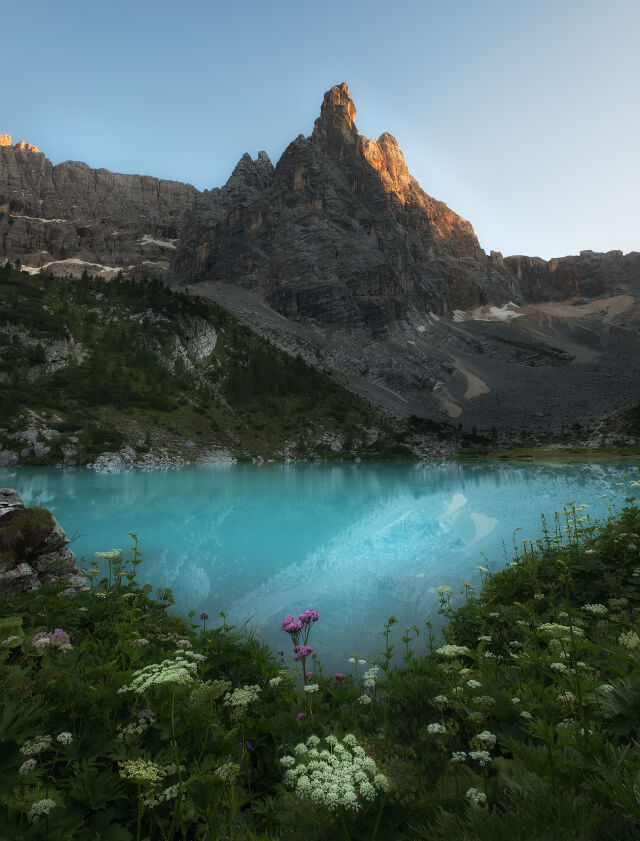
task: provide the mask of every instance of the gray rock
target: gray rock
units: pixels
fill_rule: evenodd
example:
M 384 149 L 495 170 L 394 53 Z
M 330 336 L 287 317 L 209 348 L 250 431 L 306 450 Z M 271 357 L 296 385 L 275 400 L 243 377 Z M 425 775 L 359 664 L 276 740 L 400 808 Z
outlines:
M 76 557 L 69 547 L 69 543 L 63 530 L 51 514 L 51 523 L 44 533 L 39 535 L 37 542 L 20 548 L 12 555 L 3 554 L 0 564 L 0 593 L 10 596 L 38 588 L 41 584 L 55 580 L 69 581 L 73 592 L 87 584 L 87 579 L 82 576 L 76 565 Z M 16 490 L 5 488 L 0 490 L 0 529 L 7 520 L 19 516 L 26 510 L 22 500 Z
M 18 453 L 10 450 L 3 450 L 0 454 L 0 467 L 11 467 L 15 466 L 18 462 L 19 458 Z

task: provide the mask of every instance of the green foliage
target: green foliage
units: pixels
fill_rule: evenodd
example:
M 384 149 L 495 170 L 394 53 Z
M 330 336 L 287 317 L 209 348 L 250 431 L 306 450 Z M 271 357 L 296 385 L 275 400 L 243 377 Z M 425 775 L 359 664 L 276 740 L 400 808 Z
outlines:
M 429 619 L 422 634 L 416 626 L 396 632 L 394 616 L 384 626 L 380 653 L 364 662 L 354 654 L 352 674 L 328 676 L 314 658 L 311 680 L 288 668 L 250 631 L 223 623 L 208 630 L 169 614 L 171 592 L 137 586 L 137 568 L 144 562 L 135 536 L 128 561 L 116 550 L 101 555 L 106 567 L 85 570 L 91 585 L 72 600 L 59 595 L 65 584 L 49 585 L 0 605 L 0 797 L 6 817 L 2 831 L 13 839 L 192 839 L 209 838 L 332 841 L 337 837 L 394 841 L 480 841 L 570 838 L 586 841 L 640 838 L 640 512 L 633 495 L 640 482 L 631 482 L 625 507 L 601 526 L 590 521 L 586 507 L 570 504 L 536 542 L 522 544 L 505 570 L 493 572 L 483 565 L 481 591 L 463 584 L 461 605 L 451 587 L 440 586 L 441 613 L 446 619 L 443 644 L 435 640 Z M 361 801 L 359 810 L 332 809 L 287 787 L 281 757 L 302 755 L 297 745 L 318 739 L 319 750 L 351 733 L 392 784 L 388 792 Z M 71 646 L 34 647 L 33 636 L 59 628 L 70 634 Z M 49 814 L 32 823 L 36 803 L 56 801 Z M 233 692 L 244 702 L 229 704 Z

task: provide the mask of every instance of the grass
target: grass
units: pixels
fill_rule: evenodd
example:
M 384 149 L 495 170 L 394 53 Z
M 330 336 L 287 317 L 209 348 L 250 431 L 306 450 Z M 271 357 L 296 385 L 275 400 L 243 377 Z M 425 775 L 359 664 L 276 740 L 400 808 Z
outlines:
M 324 674 L 320 651 L 293 662 L 293 644 L 313 643 L 313 620 L 283 636 L 284 657 L 269 650 L 248 630 L 189 616 L 188 621 L 166 615 L 172 593 L 136 586 L 136 570 L 143 561 L 135 536 L 130 558 L 108 551 L 109 576 L 88 565 L 89 588 L 73 599 L 60 596 L 61 584 L 23 595 L 0 607 L 0 681 L 3 687 L 0 720 L 0 838 L 51 841 L 222 839 L 241 841 L 372 839 L 379 841 L 554 841 L 558 838 L 603 841 L 640 838 L 640 716 L 640 512 L 635 498 L 640 482 L 628 481 L 625 505 L 602 524 L 591 523 L 587 508 L 573 503 L 543 527 L 540 540 L 523 544 L 503 571 L 491 574 L 485 567 L 479 592 L 466 583 L 458 595 L 443 583 L 439 590 L 445 626 L 442 639 L 435 639 L 431 621 L 402 631 L 392 616 L 381 633 L 381 650 L 345 666 L 346 676 Z M 357 628 L 346 629 L 357 648 Z

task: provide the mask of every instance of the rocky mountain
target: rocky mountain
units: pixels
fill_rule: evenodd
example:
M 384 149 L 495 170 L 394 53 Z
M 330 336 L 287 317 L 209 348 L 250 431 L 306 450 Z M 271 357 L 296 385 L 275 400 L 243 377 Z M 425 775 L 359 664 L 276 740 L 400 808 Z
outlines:
M 183 232 L 184 215 L 194 204 L 198 191 L 192 186 L 145 176 L 116 174 L 103 169 L 93 170 L 84 163 L 67 162 L 54 166 L 35 146 L 22 142 L 12 146 L 10 135 L 0 135 L 0 255 L 20 262 L 25 269 L 36 271 L 42 268 L 53 274 L 79 276 L 83 271 L 109 278 L 122 271 L 135 277 L 154 277 L 165 274 Z
M 639 318 L 640 253 L 589 253 L 546 261 L 533 257 L 484 254 L 470 223 L 425 193 L 409 172 L 397 141 L 387 132 L 374 141 L 358 134 L 355 108 L 345 83 L 328 90 L 310 136 L 298 135 L 274 167 L 264 151 L 254 159 L 244 154 L 225 186 L 200 193 L 187 185 L 90 169 L 83 164 L 67 163 L 54 167 L 34 146 L 0 144 L 0 254 L 35 270 L 53 272 L 162 277 L 172 285 L 212 299 L 280 347 L 335 375 L 354 391 L 398 415 L 455 421 L 465 427 L 509 429 L 514 436 L 533 431 L 558 431 L 567 425 L 593 427 L 605 412 L 621 411 L 640 401 Z

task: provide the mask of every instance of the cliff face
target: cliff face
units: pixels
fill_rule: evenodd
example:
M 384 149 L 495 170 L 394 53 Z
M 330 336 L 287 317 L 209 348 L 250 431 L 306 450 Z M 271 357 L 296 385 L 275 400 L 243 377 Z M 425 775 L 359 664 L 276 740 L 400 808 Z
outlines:
M 229 281 L 260 293 L 268 304 L 285 316 L 325 324 L 381 324 L 401 316 L 409 300 L 424 309 L 444 313 L 488 303 L 502 303 L 519 294 L 511 271 L 489 259 L 480 248 L 472 226 L 444 205 L 428 196 L 410 175 L 397 141 L 387 132 L 376 141 L 360 136 L 355 125 L 356 110 L 345 83 L 328 91 L 310 137 L 299 136 L 286 149 L 274 170 L 264 152 L 254 161 L 245 155 L 224 188 L 201 194 L 189 218 L 187 234 L 178 248 L 171 272 L 176 282 Z
M 34 269 L 47 266 L 48 271 L 60 274 L 80 274 L 85 268 L 92 274 L 114 275 L 121 269 L 130 274 L 157 276 L 165 273 L 183 231 L 183 219 L 186 211 L 192 206 L 198 191 L 189 185 L 144 176 L 115 174 L 103 169 L 95 170 L 83 163 L 68 162 L 55 166 L 34 146 L 21 142 L 12 147 L 10 135 L 0 135 L 0 254 Z
M 553 259 L 549 261 L 523 256 L 512 256 L 504 259 L 505 264 L 515 276 L 526 300 L 533 302 L 565 300 L 576 297 L 594 298 L 606 295 L 640 295 L 640 252 L 631 252 L 625 255 L 620 250 L 601 253 L 582 251 L 580 255 Z

